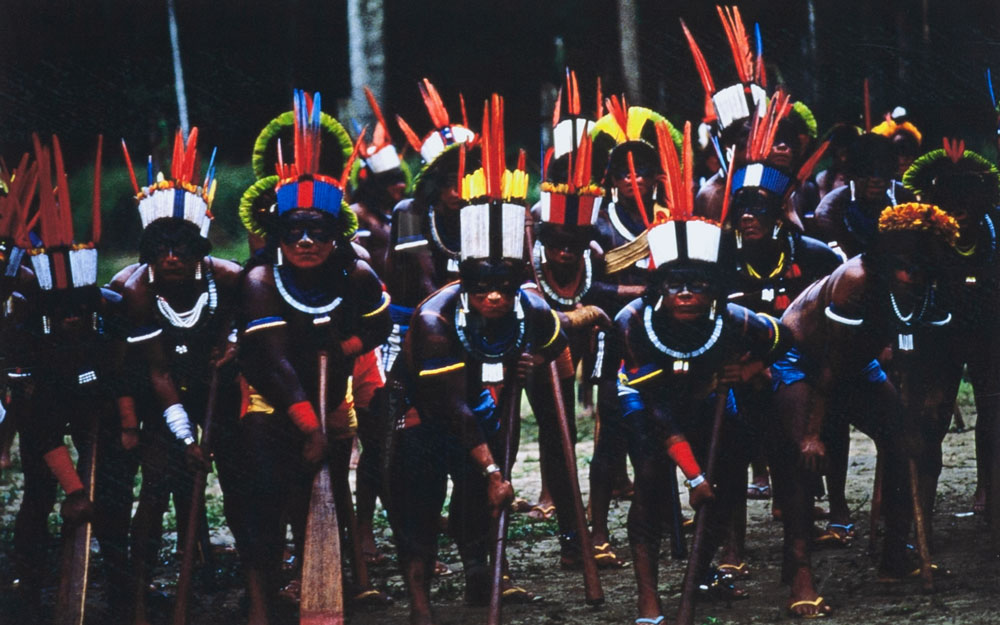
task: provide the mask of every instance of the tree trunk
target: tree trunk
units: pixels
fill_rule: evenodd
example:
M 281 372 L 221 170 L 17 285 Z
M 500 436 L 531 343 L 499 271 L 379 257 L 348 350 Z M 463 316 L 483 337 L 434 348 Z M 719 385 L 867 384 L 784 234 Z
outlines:
M 349 46 L 349 61 L 351 80 L 351 116 L 363 125 L 373 128 L 374 116 L 370 110 L 362 87 L 369 86 L 378 102 L 384 99 L 385 91 L 384 4 L 381 0 L 347 0 L 347 11 Z
M 636 0 L 617 0 L 619 21 L 621 62 L 622 66 L 622 74 L 625 84 L 625 90 L 628 101 L 639 103 L 641 91 L 640 59 L 638 37 L 638 14 Z

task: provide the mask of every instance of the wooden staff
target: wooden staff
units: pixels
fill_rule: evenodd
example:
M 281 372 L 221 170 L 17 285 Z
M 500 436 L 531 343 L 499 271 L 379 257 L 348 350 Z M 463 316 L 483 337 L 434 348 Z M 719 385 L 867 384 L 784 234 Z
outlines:
M 201 516 L 201 509 L 204 499 L 207 477 L 207 469 L 199 468 L 195 474 L 188 517 L 186 521 L 186 530 L 181 567 L 178 580 L 176 599 L 172 620 L 172 625 L 185 625 L 188 616 L 191 580 L 193 571 L 194 555 Z M 209 454 L 214 411 L 217 399 L 218 381 L 218 368 L 212 366 L 207 400 L 200 444 L 207 461 Z
M 682 510 L 680 498 L 680 489 L 677 481 L 676 464 L 669 460 L 667 480 L 670 486 L 671 494 L 672 527 L 671 554 L 673 558 L 679 560 L 688 557 L 687 543 L 684 535 Z
M 919 485 L 919 477 L 915 458 L 909 457 L 908 462 L 909 483 L 913 507 L 914 522 L 916 530 L 917 548 L 921 563 L 920 570 L 923 591 L 929 593 L 934 591 L 932 567 L 927 536 L 926 521 L 920 496 Z
M 92 525 L 89 521 L 80 524 L 74 528 L 67 528 L 64 521 L 63 529 L 70 532 L 63 536 L 60 583 L 58 590 L 54 623 L 58 625 L 82 625 L 84 621 L 86 595 L 88 580 Z M 85 484 L 85 492 L 89 500 L 94 502 L 98 420 L 96 413 L 90 416 L 85 443 L 88 453 L 79 460 L 78 471 Z
M 677 619 L 677 625 L 693 625 L 694 619 L 693 607 L 694 595 L 699 582 L 696 578 L 699 555 L 704 547 L 707 516 L 711 503 L 707 502 L 696 511 L 694 536 L 689 559 L 683 583 L 680 604 Z M 705 476 L 706 481 L 711 485 L 718 451 L 718 443 L 729 393 L 729 387 L 724 385 L 717 390 L 717 398 L 713 418 Z
M 596 562 L 593 556 L 593 547 L 586 520 L 579 483 L 575 451 L 565 407 L 556 361 L 552 360 L 549 364 L 557 420 L 560 429 L 562 448 L 572 495 L 582 556 L 585 594 L 585 600 L 588 605 L 600 605 L 605 601 Z
M 514 461 L 514 450 L 519 440 L 521 383 L 516 372 L 509 383 L 510 387 L 504 412 L 502 416 L 503 442 L 502 474 L 507 480 L 511 480 L 511 472 Z M 504 557 L 509 513 L 509 506 L 502 506 L 497 520 L 495 538 L 492 583 L 487 625 L 501 625 L 501 601 Z
M 342 625 L 344 620 L 339 531 L 328 462 L 324 461 L 313 482 L 304 538 L 300 609 L 300 625 Z M 318 414 L 322 433 L 326 434 L 326 413 L 328 352 L 320 349 L 318 357 L 319 373 Z
M 884 469 L 883 462 L 877 453 L 871 504 L 869 528 L 870 526 L 868 551 L 869 555 L 873 555 L 877 553 L 877 543 L 878 525 L 880 521 L 883 495 L 883 479 Z

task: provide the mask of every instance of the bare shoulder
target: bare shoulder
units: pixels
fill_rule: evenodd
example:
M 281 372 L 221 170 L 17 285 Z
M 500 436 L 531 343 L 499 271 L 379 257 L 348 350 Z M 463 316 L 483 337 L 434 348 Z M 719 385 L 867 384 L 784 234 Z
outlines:
M 222 286 L 228 288 L 235 288 L 242 278 L 243 270 L 242 266 L 235 262 L 214 257 L 206 257 L 206 261 L 210 263 L 216 280 Z
M 108 282 L 107 287 L 112 290 L 119 293 L 123 293 L 128 281 L 140 270 L 146 266 L 140 263 L 133 263 L 119 270 Z

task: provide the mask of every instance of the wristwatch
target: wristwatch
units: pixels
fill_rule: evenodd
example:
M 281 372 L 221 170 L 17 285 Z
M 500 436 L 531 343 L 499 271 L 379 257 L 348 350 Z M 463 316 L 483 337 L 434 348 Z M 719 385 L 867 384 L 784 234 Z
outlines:
M 183 438 L 182 441 L 185 446 L 189 446 L 195 443 L 196 442 L 194 438 L 190 436 Z
M 495 463 L 491 463 L 483 469 L 483 473 L 484 477 L 489 477 L 493 473 L 501 472 L 501 468 Z

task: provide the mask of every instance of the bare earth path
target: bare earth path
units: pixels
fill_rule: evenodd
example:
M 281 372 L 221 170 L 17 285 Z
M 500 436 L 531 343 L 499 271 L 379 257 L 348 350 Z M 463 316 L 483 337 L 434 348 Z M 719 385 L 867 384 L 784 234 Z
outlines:
M 848 498 L 860 531 L 853 547 L 815 552 L 814 563 L 820 591 L 835 608 L 834 622 L 896 625 L 900 623 L 961 624 L 1000 623 L 1000 562 L 983 549 L 987 539 L 983 521 L 969 514 L 975 484 L 974 437 L 972 431 L 947 435 L 945 443 L 944 468 L 934 518 L 936 533 L 935 560 L 952 569 L 956 575 L 939 583 L 935 595 L 921 595 L 917 582 L 886 586 L 877 582 L 873 560 L 867 556 L 868 527 L 867 512 L 874 467 L 874 448 L 865 436 L 854 433 Z M 595 609 L 584 606 L 580 573 L 559 570 L 555 523 L 529 524 L 523 515 L 515 515 L 509 554 L 516 581 L 543 597 L 533 604 L 505 606 L 505 622 L 516 624 L 574 624 L 633 623 L 635 614 L 634 576 L 630 567 L 601 573 L 606 605 Z M 744 584 L 751 598 L 731 605 L 704 604 L 698 605 L 696 623 L 771 623 L 792 621 L 784 612 L 788 592 L 779 583 L 781 525 L 771 520 L 769 501 L 749 502 L 748 557 L 754 576 Z M 192 624 L 243 623 L 242 590 L 237 560 L 232 550 L 221 551 L 211 587 L 197 586 Z M 2 529 L 0 555 L 0 624 L 21 623 L 11 587 L 11 539 L 13 516 L 18 508 L 20 475 L 7 470 L 0 485 Z M 442 558 L 457 572 L 434 582 L 433 594 L 440 625 L 484 624 L 486 610 L 463 605 L 460 566 L 454 548 L 442 540 Z M 372 569 L 373 580 L 397 600 L 390 609 L 363 609 L 349 613 L 347 622 L 354 625 L 406 624 L 407 600 L 394 561 Z M 533 501 L 539 490 L 537 444 L 524 443 L 518 458 L 514 483 L 519 495 Z M 158 578 L 163 597 L 152 601 L 154 625 L 168 622 L 178 558 L 165 548 Z M 665 556 L 661 562 L 660 591 L 671 622 L 677 601 L 684 565 Z M 102 577 L 97 573 L 88 605 L 88 623 L 111 625 L 106 613 Z M 618 554 L 628 559 L 624 525 L 628 502 L 613 503 L 611 525 Z M 578 445 L 581 484 L 587 489 L 587 461 L 593 449 L 591 440 Z M 379 529 L 380 548 L 392 554 L 384 522 Z M 231 541 L 224 529 L 213 538 L 217 544 Z M 287 623 L 296 622 L 293 606 L 287 608 Z

